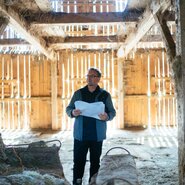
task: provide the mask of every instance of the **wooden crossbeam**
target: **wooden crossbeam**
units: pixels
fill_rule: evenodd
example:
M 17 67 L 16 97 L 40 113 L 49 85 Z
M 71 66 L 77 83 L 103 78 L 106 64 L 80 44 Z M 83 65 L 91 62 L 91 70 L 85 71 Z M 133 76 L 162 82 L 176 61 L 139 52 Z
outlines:
M 36 24 L 67 24 L 92 23 L 104 23 L 111 22 L 109 23 L 118 22 L 134 22 L 139 20 L 139 18 L 143 13 L 143 11 L 138 11 L 132 12 L 134 11 L 129 11 L 127 12 L 105 12 L 99 13 L 101 12 L 91 13 L 64 13 L 60 12 L 44 13 L 37 13 L 29 15 L 30 16 L 25 18 L 31 23 Z
M 79 37 L 76 39 L 72 38 L 74 37 L 69 37 L 65 40 L 62 38 L 60 38 L 56 40 L 54 38 L 48 39 L 45 40 L 49 43 L 48 44 L 49 48 L 57 49 L 57 50 L 61 49 L 74 48 L 76 44 L 77 45 L 82 45 L 91 46 L 92 44 L 96 44 L 96 46 L 100 45 L 99 46 L 101 49 L 103 44 L 104 47 L 111 45 L 110 44 L 114 45 L 114 48 L 119 48 L 121 44 L 124 44 L 124 41 L 119 41 L 118 43 L 118 39 L 115 37 L 114 36 L 110 37 L 97 37 L 97 35 L 93 41 L 93 38 L 95 37 Z M 9 46 L 14 47 L 16 47 L 22 45 L 30 45 L 27 41 L 19 39 L 0 39 L 0 46 L 9 47 Z M 140 43 L 142 47 L 143 46 L 147 45 L 149 42 L 151 46 L 157 44 L 157 43 L 162 45 L 163 41 L 162 41 L 160 36 L 155 36 L 153 40 L 152 38 L 146 39 L 141 39 Z
M 60 37 L 50 37 L 46 38 L 46 39 L 49 44 L 60 43 L 86 43 L 90 42 L 93 43 L 110 42 L 118 42 L 118 37 L 116 36 L 84 36 L 78 37 L 80 36 L 76 37 L 77 36 L 73 37 L 66 37 L 65 39 Z
M 46 25 L 44 26 L 53 25 L 60 25 L 73 24 L 77 25 L 79 24 L 98 23 L 111 23 L 130 22 L 135 22 L 139 21 L 142 16 L 143 18 L 143 10 L 135 10 L 131 9 L 124 12 L 106 12 L 86 13 L 68 13 L 58 12 L 36 13 L 32 13 L 27 17 L 25 17 L 27 21 L 33 25 Z M 175 19 L 175 12 L 171 11 L 171 15 L 169 16 L 168 17 L 168 21 L 174 21 Z
M 0 45 L 3 46 L 11 46 L 26 45 L 30 45 L 30 43 L 22 39 L 14 38 L 12 39 L 0 39 Z
M 38 50 L 49 58 L 49 59 L 54 60 L 56 59 L 54 52 L 50 51 L 48 51 L 45 40 L 40 37 L 36 36 L 34 33 L 29 30 L 29 26 L 23 17 L 12 9 L 11 7 L 6 7 L 3 2 L 2 0 L 0 2 L 0 11 L 4 16 L 8 17 L 10 24 L 12 24 L 12 25 L 16 31 L 24 36 L 28 42 L 38 48 Z

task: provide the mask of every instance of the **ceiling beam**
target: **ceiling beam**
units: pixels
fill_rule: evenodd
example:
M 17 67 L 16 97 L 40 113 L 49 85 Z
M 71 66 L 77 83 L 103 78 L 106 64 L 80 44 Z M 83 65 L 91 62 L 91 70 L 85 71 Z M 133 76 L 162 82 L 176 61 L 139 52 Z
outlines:
M 162 2 L 156 1 L 152 1 L 152 3 L 150 7 L 150 10 L 148 10 L 144 13 L 143 18 L 137 26 L 136 31 L 131 33 L 130 34 L 127 38 L 124 45 L 120 48 L 124 51 L 124 53 L 122 57 L 126 57 L 130 51 L 131 51 L 150 29 L 155 23 L 154 15 L 158 12 L 161 11 L 163 11 L 170 7 L 171 3 L 171 0 L 163 0 Z
M 35 0 L 36 3 L 41 11 L 45 12 L 49 12 L 53 10 L 51 2 L 48 0 Z
M 64 38 L 60 37 L 46 37 L 45 39 L 48 44 L 48 45 L 61 44 L 69 44 L 73 45 L 83 43 L 81 44 L 95 43 L 99 44 L 104 43 L 124 43 L 124 40 L 120 40 L 118 36 L 85 36 L 81 37 L 68 37 Z M 23 45 L 30 45 L 29 42 L 25 41 L 24 39 L 12 38 L 10 39 L 0 39 L 0 45 L 3 46 L 11 46 L 16 45 L 14 46 Z M 148 43 L 156 43 L 163 42 L 162 39 L 161 35 L 147 35 L 149 36 L 145 36 L 139 41 L 142 42 L 143 44 Z
M 143 13 L 143 11 L 135 11 L 137 12 L 130 11 L 130 12 L 123 13 L 125 12 L 106 12 L 86 13 L 64 13 L 60 12 L 44 13 L 40 13 L 30 14 L 29 17 L 25 17 L 28 22 L 36 24 L 75 24 L 84 23 L 82 24 L 89 23 L 102 23 L 125 22 L 135 22 L 139 20 L 139 18 Z
M 38 50 L 42 53 L 47 57 L 52 60 L 56 60 L 56 56 L 54 52 L 53 51 L 49 51 L 46 45 L 46 44 L 45 40 L 40 37 L 37 37 L 33 31 L 32 33 L 29 29 L 29 26 L 23 17 L 12 9 L 11 7 L 6 7 L 3 2 L 3 0 L 0 0 L 0 10 L 1 14 L 3 14 L 8 19 L 10 23 L 19 34 L 23 34 L 22 35 L 29 43 L 38 48 Z
M 86 49 L 96 50 L 97 49 L 118 49 L 122 43 L 114 42 L 103 42 L 99 43 L 89 42 L 87 43 L 73 43 L 75 44 L 69 43 L 58 43 L 50 44 L 50 48 L 51 48 L 57 51 L 58 50 L 67 49 L 76 50 L 81 48 Z
M 61 43 L 86 43 L 90 42 L 92 43 L 111 42 L 109 43 L 114 42 L 118 42 L 118 37 L 116 36 L 83 36 L 79 37 L 80 36 L 76 37 L 68 37 L 64 38 L 60 37 L 48 37 L 44 40 L 46 40 L 48 44 Z M 122 42 L 124 41 L 119 41 Z
M 36 13 L 30 13 L 29 16 L 25 17 L 25 18 L 30 24 L 39 25 L 53 25 L 72 24 L 76 24 L 105 23 L 109 23 L 128 22 L 136 22 L 140 20 L 143 16 L 143 11 L 129 10 L 125 12 L 111 12 L 83 13 L 64 13 L 60 12 Z M 175 19 L 175 12 L 171 11 L 170 13 L 172 13 L 168 17 L 168 21 L 174 21 Z
M 8 46 L 6 47 L 10 46 L 14 46 L 25 45 L 30 45 L 30 43 L 22 39 L 18 39 L 15 38 L 11 39 L 0 39 L 0 46 Z

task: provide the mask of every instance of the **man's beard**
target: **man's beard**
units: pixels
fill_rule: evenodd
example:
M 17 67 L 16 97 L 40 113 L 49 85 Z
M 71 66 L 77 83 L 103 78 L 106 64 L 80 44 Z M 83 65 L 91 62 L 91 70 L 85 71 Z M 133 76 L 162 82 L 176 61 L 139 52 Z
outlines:
M 89 81 L 88 86 L 94 86 L 94 85 L 91 81 L 90 83 Z

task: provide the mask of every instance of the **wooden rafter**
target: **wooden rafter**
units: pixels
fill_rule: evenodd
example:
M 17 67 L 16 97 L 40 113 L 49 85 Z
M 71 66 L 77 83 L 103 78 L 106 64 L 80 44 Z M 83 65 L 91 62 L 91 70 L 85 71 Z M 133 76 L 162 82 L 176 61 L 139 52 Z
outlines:
M 162 13 L 157 13 L 159 14 L 154 15 L 155 19 L 158 24 L 161 31 L 162 37 L 167 49 L 168 55 L 171 56 L 172 59 L 174 59 L 176 55 L 176 50 L 175 43 L 168 27 L 167 24 L 166 20 L 162 17 L 164 16 L 160 14 Z
M 49 59 L 54 60 L 55 60 L 55 56 L 53 52 L 52 51 L 48 51 L 48 47 L 47 49 L 46 43 L 43 38 L 38 37 L 32 32 L 29 30 L 29 26 L 23 17 L 12 9 L 13 8 L 4 6 L 3 1 L 1 0 L 0 3 L 0 11 L 4 16 L 8 18 L 10 23 L 18 33 L 21 33 L 28 42 L 38 48 L 38 50 L 49 58 Z
M 5 17 L 0 17 L 0 35 L 2 35 L 4 31 L 5 30 L 7 25 L 8 25 L 9 22 L 8 19 L 4 18 Z
M 143 17 L 144 17 L 140 22 L 137 27 L 136 31 L 130 34 L 127 39 L 126 38 L 125 45 L 127 47 L 122 46 L 122 48 L 124 51 L 124 55 L 123 57 L 127 56 L 127 55 L 137 44 L 142 38 L 150 29 L 155 23 L 154 15 L 160 11 L 163 11 L 170 7 L 171 3 L 171 1 L 169 0 L 165 0 L 162 2 L 152 2 L 152 4 L 149 10 L 146 11 Z

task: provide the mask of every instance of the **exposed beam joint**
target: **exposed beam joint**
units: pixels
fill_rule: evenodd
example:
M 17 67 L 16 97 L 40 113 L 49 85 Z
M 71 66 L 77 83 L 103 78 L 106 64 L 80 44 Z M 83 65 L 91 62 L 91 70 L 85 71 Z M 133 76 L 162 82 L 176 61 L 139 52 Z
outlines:
M 45 40 L 41 38 L 36 36 L 34 32 L 32 32 L 29 30 L 29 26 L 23 17 L 12 9 L 13 8 L 4 6 L 3 1 L 4 0 L 0 0 L 0 12 L 6 17 L 7 17 L 10 23 L 18 33 L 22 34 L 27 41 L 34 46 L 38 48 L 39 51 L 45 55 L 50 59 L 52 60 L 56 60 L 56 59 L 55 55 L 53 51 L 48 51 Z
M 150 29 L 155 23 L 154 15 L 160 11 L 163 11 L 170 7 L 171 3 L 171 0 L 165 0 L 161 2 L 156 1 L 152 1 L 152 3 L 150 7 L 151 9 L 146 11 L 144 14 L 143 18 L 138 25 L 135 32 L 131 33 L 130 34 L 126 40 L 124 45 L 127 47 L 122 46 L 123 51 L 124 49 L 124 53 L 123 57 L 126 57 L 128 54 L 137 44 L 142 38 Z

